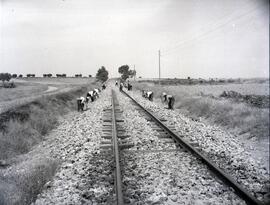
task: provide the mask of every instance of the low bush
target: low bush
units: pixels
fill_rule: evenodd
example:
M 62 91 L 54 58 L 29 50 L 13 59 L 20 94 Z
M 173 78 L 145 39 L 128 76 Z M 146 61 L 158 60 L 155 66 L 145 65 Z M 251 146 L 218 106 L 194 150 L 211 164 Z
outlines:
M 265 95 L 243 95 L 240 93 L 233 91 L 225 91 L 219 96 L 222 97 L 232 99 L 237 102 L 242 102 L 246 103 L 255 107 L 264 108 L 269 108 L 269 96 Z

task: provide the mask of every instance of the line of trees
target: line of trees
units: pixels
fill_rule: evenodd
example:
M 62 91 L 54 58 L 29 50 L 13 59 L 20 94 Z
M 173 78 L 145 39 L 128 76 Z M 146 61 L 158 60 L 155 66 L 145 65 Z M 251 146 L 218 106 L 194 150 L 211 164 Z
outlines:
M 51 78 L 52 76 L 52 74 L 50 73 L 46 74 L 43 74 L 43 77 L 46 78 Z
M 102 66 L 98 71 L 96 75 L 96 78 L 101 81 L 104 82 L 108 79 L 108 72 L 104 66 Z M 18 74 L 12 74 L 12 75 L 9 73 L 0 73 L 0 80 L 4 82 L 4 81 L 8 81 L 12 78 L 22 78 L 23 76 L 22 74 L 16 75 Z M 49 78 L 53 77 L 53 74 L 49 73 L 42 74 L 44 78 Z M 59 78 L 66 78 L 67 76 L 67 74 L 56 74 L 56 77 Z M 26 77 L 31 78 L 37 77 L 34 75 L 36 74 L 26 74 Z M 83 77 L 82 74 L 75 74 L 74 76 L 77 78 L 81 78 Z M 88 75 L 89 78 L 93 77 L 91 76 L 93 75 Z
M 21 78 L 24 76 L 21 74 L 11 74 L 7 73 L 12 77 L 10 78 Z M 53 74 L 49 73 L 47 74 L 43 74 L 44 79 L 45 78 L 49 78 L 53 77 Z M 63 77 L 62 78 L 68 77 L 67 76 L 67 74 L 56 74 L 55 76 L 59 78 Z M 35 74 L 26 74 L 26 77 L 36 77 Z M 82 74 L 75 74 L 75 77 L 82 77 Z M 89 78 L 93 77 L 91 76 L 93 75 L 88 75 Z M 3 74 L 7 74 L 5 73 L 0 73 Z
M 61 77 L 64 78 L 68 76 L 65 74 L 56 74 L 57 79 L 58 78 Z
M 50 77 L 48 78 L 52 77 L 52 74 L 43 74 L 43 77 Z
M 28 74 L 25 76 L 29 77 L 33 77 L 34 79 L 35 75 L 36 74 Z
M 11 78 L 19 78 L 17 77 L 22 78 L 24 76 L 21 74 L 19 75 L 15 74 L 11 74 Z

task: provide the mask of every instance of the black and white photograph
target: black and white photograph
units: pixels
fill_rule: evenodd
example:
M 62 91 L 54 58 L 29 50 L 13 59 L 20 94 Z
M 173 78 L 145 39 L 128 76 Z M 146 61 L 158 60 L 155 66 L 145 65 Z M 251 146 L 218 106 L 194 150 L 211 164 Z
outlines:
M 269 68 L 269 0 L 0 0 L 0 205 L 230 205 L 270 205 Z

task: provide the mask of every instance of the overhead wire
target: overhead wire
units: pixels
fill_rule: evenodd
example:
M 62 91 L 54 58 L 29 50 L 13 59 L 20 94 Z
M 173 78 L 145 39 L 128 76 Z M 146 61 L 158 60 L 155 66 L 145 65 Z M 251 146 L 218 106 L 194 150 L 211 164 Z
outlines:
M 212 27 L 216 25 L 219 26 L 220 24 L 219 22 L 225 19 L 224 17 L 228 18 L 228 16 L 230 17 L 234 15 L 235 12 L 236 14 L 236 11 L 234 11 L 228 15 L 224 15 L 220 18 L 214 22 L 211 22 L 206 24 L 201 28 L 203 29 L 198 30 L 197 33 L 200 33 L 200 30 L 206 30 L 203 28 L 208 27 Z M 186 39 L 176 43 L 174 44 L 181 44 L 187 42 L 185 41 L 189 41 L 193 38 L 197 37 L 196 36 L 192 36 L 190 40 L 190 38 Z M 171 48 L 163 50 L 163 52 L 166 52 L 171 50 L 175 48 L 174 46 L 173 48 Z
M 162 56 L 166 55 L 177 49 L 187 46 L 185 45 L 189 43 L 194 43 L 195 41 L 199 41 L 210 35 L 208 34 L 210 34 L 220 29 L 221 29 L 233 21 L 238 21 L 243 17 L 253 12 L 259 8 L 260 7 L 255 7 L 246 12 L 233 18 L 231 18 L 224 22 L 220 23 L 213 23 L 217 25 L 214 28 L 207 31 L 199 35 L 195 36 L 194 36 L 189 39 L 184 40 L 179 43 L 178 44 L 178 45 L 172 48 L 165 50 L 162 52 Z
M 208 32 L 203 33 L 196 38 L 193 38 L 189 40 L 185 40 L 184 42 L 177 46 L 171 49 L 166 49 L 168 50 L 163 51 L 161 56 L 165 61 L 167 58 L 168 54 L 170 54 L 173 52 L 177 52 L 174 50 L 181 48 L 183 48 L 191 44 L 193 44 L 199 41 L 207 39 L 211 33 L 213 33 L 218 30 L 221 29 L 226 26 L 233 21 L 237 21 L 242 20 L 242 18 L 255 11 L 261 7 L 258 6 L 256 7 L 254 7 L 246 12 L 233 18 L 231 18 L 221 24 L 220 24 L 216 27 L 212 29 L 207 31 Z M 221 36 L 216 36 L 211 39 L 215 39 Z M 233 32 L 233 29 L 228 31 L 229 33 Z M 165 65 L 161 66 L 164 67 Z M 247 24 L 246 26 L 248 26 Z M 164 57 L 165 55 L 165 59 Z

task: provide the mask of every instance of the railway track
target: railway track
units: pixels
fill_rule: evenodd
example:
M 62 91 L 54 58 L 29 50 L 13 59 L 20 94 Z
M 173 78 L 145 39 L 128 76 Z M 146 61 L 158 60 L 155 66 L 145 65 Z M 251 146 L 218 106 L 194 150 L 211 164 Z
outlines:
M 124 201 L 122 189 L 122 179 L 120 163 L 120 146 L 125 148 L 125 145 L 120 145 L 119 140 L 121 138 L 123 139 L 127 137 L 123 134 L 124 129 L 121 129 L 121 125 L 120 125 L 123 120 L 121 120 L 121 112 L 118 105 L 114 90 L 111 90 L 111 108 L 109 109 L 104 110 L 103 127 L 103 135 L 102 137 L 107 140 L 102 142 L 103 146 L 101 148 L 106 152 L 110 151 L 109 152 L 113 153 L 114 159 L 114 165 L 113 169 L 114 173 L 114 181 L 115 199 L 115 203 L 119 205 L 123 205 Z
M 197 148 L 193 147 L 193 146 L 182 139 L 182 137 L 176 134 L 174 128 L 166 125 L 165 123 L 165 119 L 159 119 L 152 113 L 147 110 L 142 106 L 135 100 L 125 92 L 121 92 L 130 99 L 137 107 L 139 112 L 144 115 L 146 120 L 151 123 L 151 127 L 157 132 L 159 133 L 161 138 L 163 138 L 163 142 L 169 144 L 176 144 L 175 148 L 167 148 L 155 150 L 141 150 L 136 152 L 144 153 L 165 153 L 173 152 L 171 153 L 182 151 L 189 152 L 202 162 L 207 165 L 211 172 L 221 180 L 228 186 L 233 188 L 236 194 L 248 204 L 263 204 L 243 188 L 231 177 L 220 169 L 210 160 L 205 156 L 199 152 Z M 105 139 L 109 139 L 107 142 L 103 143 L 105 148 L 112 148 L 111 150 L 114 156 L 114 181 L 116 204 L 125 204 L 124 198 L 127 187 L 123 185 L 123 176 L 126 174 L 120 171 L 124 169 L 121 165 L 124 166 L 125 157 L 126 155 L 122 153 L 133 152 L 133 154 L 137 150 L 123 150 L 123 149 L 132 147 L 132 144 L 125 143 L 125 139 L 128 138 L 121 124 L 123 121 L 121 118 L 121 111 L 118 103 L 116 97 L 115 91 L 112 90 L 112 108 L 105 110 L 105 115 L 103 129 Z M 129 162 L 130 164 L 133 162 Z
M 115 95 L 113 89 L 112 92 L 112 140 L 113 150 L 115 161 L 115 182 L 116 194 L 117 204 L 119 205 L 123 205 L 124 203 L 122 189 L 121 169 L 120 166 L 119 148 L 118 143 L 118 134 L 116 118 L 117 120 L 116 112 L 117 114 L 115 99 Z
M 165 123 L 161 122 L 166 120 L 162 119 L 158 119 L 154 114 L 147 110 L 134 99 L 124 91 L 121 92 L 130 99 L 131 99 L 134 104 L 135 105 L 147 116 L 149 117 L 148 120 L 153 121 L 157 126 L 157 130 L 166 134 L 167 138 L 168 137 L 183 148 L 195 156 L 203 162 L 212 172 L 227 185 L 233 188 L 238 196 L 244 200 L 247 204 L 264 204 L 258 200 L 251 194 L 240 185 L 230 176 L 224 172 L 224 171 L 217 167 L 217 165 L 201 153 L 199 152 L 199 148 L 195 147 L 188 143 L 172 129 L 175 129 L 168 126 Z

